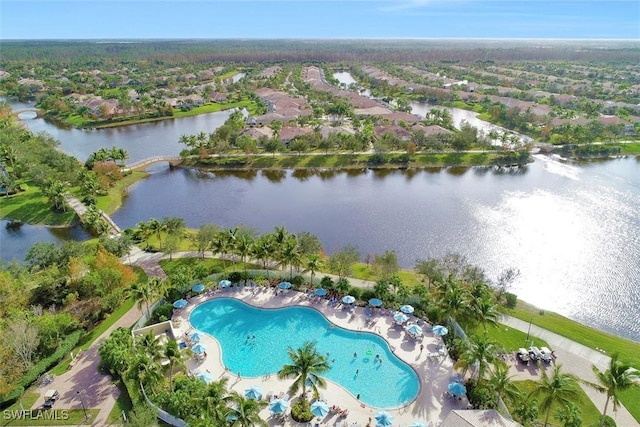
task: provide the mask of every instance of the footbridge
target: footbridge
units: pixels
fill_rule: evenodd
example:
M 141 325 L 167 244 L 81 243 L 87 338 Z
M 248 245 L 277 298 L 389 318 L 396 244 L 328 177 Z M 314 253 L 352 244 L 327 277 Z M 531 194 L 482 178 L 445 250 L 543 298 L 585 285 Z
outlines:
M 78 199 L 69 193 L 65 194 L 65 199 L 68 206 L 72 208 L 78 217 L 82 220 L 83 216 L 88 212 L 88 207 Z M 105 221 L 108 227 L 107 230 L 107 234 L 111 236 L 119 236 L 122 232 L 116 223 L 111 219 L 109 215 L 100 210 L 100 215 Z
M 18 116 L 23 113 L 30 112 L 31 112 L 35 113 L 37 118 L 39 118 L 43 117 L 45 113 L 43 110 L 36 108 L 28 108 L 24 109 L 16 110 L 12 111 L 12 115 Z
M 173 156 L 155 156 L 147 158 L 141 160 L 130 164 L 125 167 L 125 170 L 130 170 L 143 169 L 153 164 L 158 163 L 167 162 L 171 168 L 181 163 L 183 159 L 181 157 Z

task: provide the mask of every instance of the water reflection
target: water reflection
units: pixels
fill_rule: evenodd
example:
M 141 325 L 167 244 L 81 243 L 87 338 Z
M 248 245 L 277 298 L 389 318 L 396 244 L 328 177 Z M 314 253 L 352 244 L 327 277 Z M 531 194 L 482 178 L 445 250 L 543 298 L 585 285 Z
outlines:
M 266 178 L 269 182 L 274 183 L 279 183 L 283 181 L 286 177 L 288 173 L 284 170 L 262 170 L 262 176 Z

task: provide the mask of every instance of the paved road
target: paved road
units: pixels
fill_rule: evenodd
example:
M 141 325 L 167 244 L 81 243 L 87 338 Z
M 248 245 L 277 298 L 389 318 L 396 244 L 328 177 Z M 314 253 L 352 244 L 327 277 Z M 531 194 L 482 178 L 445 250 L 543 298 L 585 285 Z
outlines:
M 535 325 L 531 325 L 530 335 L 543 339 L 550 345 L 557 355 L 556 363 L 562 365 L 563 372 L 571 373 L 586 381 L 597 382 L 596 378 L 591 368 L 593 364 L 601 371 L 607 370 L 611 357 Z M 622 404 L 617 412 L 613 413 L 611 401 L 607 414 L 614 418 L 618 426 L 623 427 L 640 426 L 640 425 Z M 540 369 L 533 367 L 526 367 L 522 365 L 516 364 L 511 368 L 511 372 L 518 379 L 538 379 L 540 375 Z M 605 405 L 606 395 L 598 392 L 586 385 L 581 384 L 582 388 L 599 410 L 601 412 Z M 500 323 L 526 333 L 529 329 L 529 323 L 510 316 L 502 316 Z

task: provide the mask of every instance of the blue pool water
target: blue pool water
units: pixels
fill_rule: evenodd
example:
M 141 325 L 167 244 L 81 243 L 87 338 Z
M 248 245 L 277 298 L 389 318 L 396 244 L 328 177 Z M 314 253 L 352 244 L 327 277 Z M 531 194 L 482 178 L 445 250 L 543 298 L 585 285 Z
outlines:
M 297 349 L 306 341 L 316 341 L 319 352 L 328 354 L 332 367 L 325 377 L 343 386 L 354 396 L 360 394 L 360 399 L 363 403 L 380 408 L 391 408 L 401 406 L 413 400 L 419 392 L 419 380 L 414 370 L 395 356 L 381 337 L 368 333 L 349 331 L 335 326 L 316 310 L 304 307 L 291 307 L 279 309 L 259 309 L 234 299 L 222 298 L 206 302 L 195 308 L 190 317 L 190 322 L 195 328 L 216 338 L 222 347 L 223 364 L 234 374 L 240 371 L 243 377 L 257 377 L 277 373 L 284 364 L 290 363 L 287 353 L 288 346 Z M 381 356 L 382 364 L 375 361 L 375 355 Z

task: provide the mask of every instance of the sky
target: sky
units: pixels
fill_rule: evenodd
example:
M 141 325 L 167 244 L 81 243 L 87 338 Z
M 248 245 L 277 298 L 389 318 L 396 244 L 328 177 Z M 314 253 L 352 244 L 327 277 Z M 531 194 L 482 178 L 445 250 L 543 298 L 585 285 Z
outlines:
M 162 39 L 272 38 L 489 38 L 528 39 L 628 39 L 640 41 L 640 0 L 634 0 L 340 0 L 203 0 L 112 0 L 108 1 L 80 0 L 62 1 L 0 0 L 0 40 L 17 39 L 123 39 L 158 38 Z

